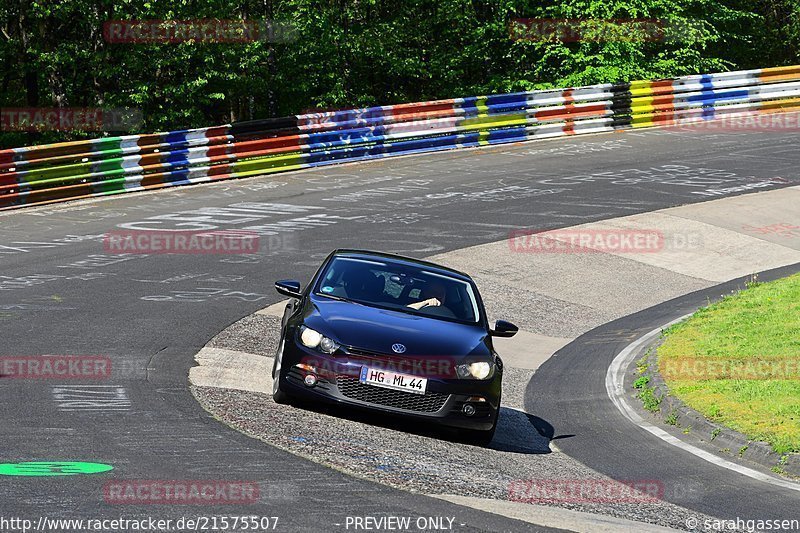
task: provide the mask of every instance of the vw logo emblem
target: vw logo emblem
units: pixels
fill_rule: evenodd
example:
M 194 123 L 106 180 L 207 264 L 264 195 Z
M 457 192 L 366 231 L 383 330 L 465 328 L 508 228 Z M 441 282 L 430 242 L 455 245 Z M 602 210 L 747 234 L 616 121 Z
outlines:
M 402 344 L 398 343 L 396 343 L 392 345 L 392 350 L 396 353 L 403 353 L 406 351 L 406 347 Z

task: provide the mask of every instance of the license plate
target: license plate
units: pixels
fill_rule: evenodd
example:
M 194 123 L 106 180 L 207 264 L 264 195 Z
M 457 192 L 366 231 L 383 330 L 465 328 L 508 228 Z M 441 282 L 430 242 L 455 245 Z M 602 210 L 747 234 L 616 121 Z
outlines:
M 418 377 L 384 370 L 372 369 L 362 365 L 359 381 L 364 384 L 418 394 L 425 395 L 427 384 L 427 379 Z

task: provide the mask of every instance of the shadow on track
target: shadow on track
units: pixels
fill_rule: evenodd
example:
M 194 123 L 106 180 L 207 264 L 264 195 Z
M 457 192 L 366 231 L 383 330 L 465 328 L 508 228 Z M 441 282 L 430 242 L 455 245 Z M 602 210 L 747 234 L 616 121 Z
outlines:
M 442 427 L 423 421 L 411 420 L 383 413 L 379 414 L 356 409 L 350 410 L 335 405 L 315 404 L 306 401 L 298 400 L 294 402 L 295 407 L 380 428 L 384 428 L 446 441 L 465 446 L 471 445 L 459 440 L 458 431 L 452 428 Z M 495 437 L 487 448 L 495 451 L 526 454 L 550 454 L 549 439 L 536 426 L 536 421 L 541 419 L 518 410 L 502 406 Z

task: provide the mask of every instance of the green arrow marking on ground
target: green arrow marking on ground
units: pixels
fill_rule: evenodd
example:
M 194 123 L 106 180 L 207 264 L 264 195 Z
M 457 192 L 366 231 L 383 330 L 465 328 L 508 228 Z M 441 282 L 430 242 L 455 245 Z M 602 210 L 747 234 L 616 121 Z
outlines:
M 0 464 L 0 476 L 4 475 L 9 476 L 27 476 L 31 477 L 52 476 L 66 476 L 86 474 L 93 474 L 105 472 L 112 470 L 114 466 L 98 463 L 76 462 L 23 462 L 21 463 L 10 463 Z

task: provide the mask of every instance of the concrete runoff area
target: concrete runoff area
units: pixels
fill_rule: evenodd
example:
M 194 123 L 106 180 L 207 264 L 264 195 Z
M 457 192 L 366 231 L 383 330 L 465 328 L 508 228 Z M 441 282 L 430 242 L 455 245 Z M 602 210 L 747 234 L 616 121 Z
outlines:
M 206 347 L 197 354 L 196 359 L 198 365 L 190 369 L 189 379 L 193 383 L 201 383 L 209 386 L 263 393 L 264 394 L 271 393 L 272 388 L 271 369 L 272 371 L 271 360 L 260 355 L 240 351 Z
M 800 226 L 800 187 L 793 187 L 674 208 L 566 228 L 558 231 L 633 230 L 655 230 L 663 236 L 664 248 L 654 253 L 509 253 L 509 240 L 480 245 L 428 257 L 432 261 L 470 273 L 479 285 L 491 320 L 502 318 L 515 321 L 524 329 L 513 339 L 498 339 L 497 349 L 510 372 L 505 381 L 504 410 L 493 448 L 524 452 L 513 460 L 518 465 L 540 454 L 553 451 L 549 442 L 526 447 L 516 440 L 514 423 L 529 423 L 515 391 L 520 390 L 540 365 L 577 336 L 602 324 L 696 290 L 752 273 L 800 262 L 800 234 L 777 236 L 777 230 Z M 433 496 L 540 525 L 565 527 L 577 531 L 635 529 L 655 531 L 664 529 L 624 521 L 636 515 L 609 508 L 575 505 L 545 511 L 524 502 L 505 501 L 495 483 L 487 482 L 492 498 L 482 498 L 478 495 L 447 496 L 446 486 L 434 486 Z M 217 348 L 206 348 L 197 355 L 200 366 L 222 364 L 222 371 L 193 370 L 191 380 L 201 404 L 223 420 L 230 419 L 230 403 L 215 397 L 214 387 L 261 392 L 265 386 L 254 386 L 244 364 L 240 384 L 230 380 L 232 366 L 224 351 L 211 356 Z M 278 302 L 256 313 L 272 319 L 271 326 L 277 329 L 286 302 Z M 340 462 L 329 456 L 320 460 L 360 476 L 356 463 Z M 564 470 L 586 477 L 603 477 L 581 465 L 572 465 Z M 269 442 L 269 438 L 255 428 L 233 426 Z M 307 448 L 277 443 L 292 452 L 310 456 Z M 304 414 L 291 407 L 284 410 L 296 424 Z M 553 308 L 546 314 L 537 313 L 536 302 L 545 302 Z M 272 417 L 282 415 L 265 405 L 266 398 L 257 399 Z M 413 484 L 385 479 L 377 479 L 407 489 Z M 607 520 L 580 511 L 600 512 L 614 517 Z M 665 519 L 662 525 L 680 528 L 680 521 Z M 362 443 L 371 438 L 368 427 L 358 438 Z M 660 508 L 659 512 L 677 517 L 676 511 Z M 529 443 L 537 440 L 535 436 L 525 435 Z M 427 468 L 436 468 L 433 458 Z M 743 210 L 742 205 L 759 206 Z M 405 474 L 421 476 L 423 471 Z

